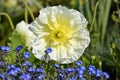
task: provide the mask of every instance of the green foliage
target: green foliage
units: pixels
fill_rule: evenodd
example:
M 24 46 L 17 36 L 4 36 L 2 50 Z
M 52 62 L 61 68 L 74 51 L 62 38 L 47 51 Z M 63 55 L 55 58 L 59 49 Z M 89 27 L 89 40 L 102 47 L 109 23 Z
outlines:
M 102 69 L 102 59 L 101 61 L 100 56 L 96 55 L 91 55 L 91 58 L 90 55 L 83 55 L 81 58 L 83 62 L 83 65 L 87 67 L 90 65 L 95 65 L 96 68 Z
M 23 55 L 24 52 L 28 51 L 28 48 L 25 46 L 26 42 L 24 38 L 22 37 L 24 36 L 19 35 L 15 30 L 12 35 L 9 39 L 9 42 L 7 43 L 8 45 L 11 49 L 9 53 L 8 54 L 7 58 L 8 60 L 7 59 L 8 63 L 16 63 L 16 64 L 19 62 L 16 62 L 17 58 L 16 60 L 17 56 L 16 58 L 17 53 L 14 51 L 17 46 L 22 45 L 23 47 L 22 51 L 21 49 L 19 53 Z M 33 52 L 30 52 L 31 54 L 30 53 L 31 57 L 30 56 L 29 61 L 37 65 L 38 64 L 42 63 L 41 62 L 40 60 L 36 59 L 32 53 Z M 23 57 L 22 55 L 21 57 Z
M 11 50 L 8 54 L 9 63 L 11 63 L 15 62 L 16 58 L 16 54 L 15 51 L 14 51 L 17 46 L 20 45 L 24 46 L 24 47 L 21 52 L 23 52 L 25 49 L 25 42 L 24 38 L 22 38 L 15 30 L 12 35 L 9 39 L 8 46 L 10 46 Z
M 84 14 L 88 21 L 89 22 L 88 27 L 90 34 L 91 42 L 89 47 L 85 50 L 84 54 L 81 58 L 85 66 L 86 65 L 92 64 L 99 68 L 102 68 L 102 62 L 104 62 L 107 66 L 111 66 L 114 67 L 115 71 L 117 74 L 120 73 L 120 32 L 120 5 L 120 1 L 118 0 L 31 0 L 31 4 L 30 2 L 27 2 L 27 3 L 36 17 L 40 9 L 47 6 L 62 5 L 66 6 L 70 8 L 73 8 L 79 11 Z M 14 25 L 20 20 L 24 18 L 23 17 L 21 19 L 21 15 L 24 16 L 24 11 L 26 14 L 26 16 L 29 16 L 29 14 L 27 10 L 25 12 L 23 8 L 23 3 L 19 3 L 15 9 L 15 7 L 9 8 L 9 9 L 4 6 L 4 0 L 1 0 L 0 5 L 0 12 L 4 11 L 8 12 L 11 17 L 12 17 Z M 25 40 L 22 38 L 15 32 L 11 35 L 14 35 L 9 39 L 9 43 L 8 44 L 11 48 L 12 49 L 10 53 L 8 58 L 10 63 L 15 62 L 15 54 L 17 54 L 13 51 L 17 45 L 25 45 Z M 4 17 L 0 17 L 2 19 L 0 25 L 0 45 L 2 45 L 6 44 L 8 38 L 12 32 L 12 31 L 8 29 L 9 23 Z M 34 63 L 37 64 L 41 63 L 43 62 L 38 60 L 32 55 L 34 54 L 31 54 L 32 56 L 29 60 Z M 29 22 L 31 21 L 31 18 L 27 17 L 24 17 L 26 18 L 25 20 Z M 22 51 L 26 51 L 27 48 L 23 47 L 25 48 L 21 51 L 22 54 Z M 14 13 L 16 14 L 13 14 Z M 20 15 L 17 15 L 18 14 Z M 117 76 L 118 78 L 118 75 Z

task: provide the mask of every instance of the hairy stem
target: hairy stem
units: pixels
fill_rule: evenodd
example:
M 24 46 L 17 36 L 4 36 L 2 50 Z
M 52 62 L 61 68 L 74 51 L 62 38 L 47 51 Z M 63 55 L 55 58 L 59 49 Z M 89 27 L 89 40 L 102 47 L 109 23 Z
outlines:
M 14 30 L 14 26 L 12 20 L 8 14 L 3 12 L 1 12 L 0 15 L 1 17 L 1 15 L 6 16 L 9 21 L 10 25 L 12 30 Z
M 33 20 L 34 20 L 34 16 L 31 10 L 25 1 L 26 0 L 22 0 L 25 6 L 29 12 L 32 19 Z

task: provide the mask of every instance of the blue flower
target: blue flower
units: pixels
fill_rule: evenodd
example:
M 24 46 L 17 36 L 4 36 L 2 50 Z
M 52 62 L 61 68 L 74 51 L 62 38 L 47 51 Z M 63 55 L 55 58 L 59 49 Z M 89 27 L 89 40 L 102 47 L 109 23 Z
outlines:
M 105 72 L 103 72 L 103 76 L 108 79 L 110 78 L 109 74 Z
M 43 80 L 43 76 L 38 76 L 37 80 Z
M 33 67 L 34 66 L 31 62 L 27 61 L 25 61 L 22 65 L 24 66 L 22 67 L 28 66 L 29 67 Z
M 51 53 L 52 51 L 52 49 L 51 48 L 47 48 L 45 51 L 45 53 Z
M 83 74 L 79 74 L 78 76 L 80 79 L 83 78 Z
M 8 46 L 1 46 L 0 48 L 2 51 L 9 52 L 10 51 L 10 47 Z
M 27 66 L 27 63 L 25 61 L 22 65 L 23 67 Z
M 9 75 L 13 76 L 16 76 L 18 72 L 16 69 L 9 69 L 8 71 L 7 69 L 6 76 L 11 76 Z
M 57 69 L 59 68 L 59 65 L 58 64 L 54 64 L 53 67 Z
M 30 58 L 30 53 L 29 52 L 25 52 L 24 55 L 25 60 L 26 59 Z
M 41 68 L 36 68 L 35 72 L 38 73 L 39 73 L 43 74 L 44 72 L 45 71 Z
M 14 64 L 11 64 L 6 67 L 9 69 L 15 69 L 16 68 Z
M 6 62 L 0 62 L 0 67 L 4 67 L 2 66 L 6 65 Z
M 27 64 L 29 67 L 33 67 L 34 65 L 30 62 L 27 63 Z
M 17 52 L 19 52 L 23 47 L 24 46 L 20 45 L 16 47 L 15 50 Z
M 21 72 L 21 68 L 19 67 L 14 68 L 18 71 L 16 72 Z
M 4 74 L 0 73 L 0 79 L 4 79 L 5 75 L 4 77 Z
M 84 71 L 83 70 L 79 70 L 78 73 L 79 75 L 83 75 L 84 73 Z
M 77 80 L 77 78 L 78 77 L 74 76 L 73 77 L 68 80 Z
M 35 72 L 35 69 L 33 67 L 29 67 L 27 70 L 28 72 L 33 73 Z
M 67 68 L 65 71 L 66 74 L 69 74 L 74 72 L 75 71 L 74 68 Z
M 90 65 L 88 70 L 89 74 L 88 72 L 89 75 L 94 74 L 96 74 L 96 68 L 94 66 Z
M 61 73 L 59 73 L 58 80 L 65 80 L 64 77 L 65 76 Z
M 84 66 L 80 66 L 80 69 L 84 71 L 86 70 L 86 67 Z
M 76 68 L 77 74 L 78 72 L 78 77 L 81 76 L 83 76 L 85 71 L 83 68 L 83 70 L 79 68 Z
M 89 67 L 89 71 L 97 69 L 95 67 L 95 66 L 90 65 Z
M 46 76 L 43 75 L 42 75 L 38 76 L 39 77 L 35 80 L 44 80 L 42 79 Z
M 98 69 L 97 69 L 96 73 L 96 77 L 98 77 L 102 76 L 102 71 Z
M 64 69 L 59 69 L 58 71 L 59 73 L 63 73 L 64 71 Z
M 82 62 L 81 60 L 77 61 L 76 64 L 77 66 L 81 66 Z
M 21 75 L 18 77 L 22 80 L 31 80 L 31 78 L 32 78 L 30 74 L 26 73 L 25 75 L 25 73 Z

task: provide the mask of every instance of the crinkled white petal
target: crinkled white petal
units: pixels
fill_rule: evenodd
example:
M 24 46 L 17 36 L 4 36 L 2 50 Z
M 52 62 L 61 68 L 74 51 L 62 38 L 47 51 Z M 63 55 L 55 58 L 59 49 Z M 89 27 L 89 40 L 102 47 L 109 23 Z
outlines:
M 27 28 L 29 28 L 29 24 L 28 24 L 23 21 L 19 22 L 16 26 L 15 32 L 16 30 L 26 41 L 26 45 L 30 50 L 31 43 L 35 38 L 36 36 L 32 33 L 34 32 L 32 32 Z
M 47 54 L 44 52 L 47 48 L 51 47 L 53 49 L 52 53 L 48 54 L 49 58 L 48 60 L 53 60 L 57 61 L 62 64 L 69 63 L 71 63 L 78 60 L 83 53 L 86 47 L 88 47 L 89 43 L 90 43 L 90 39 L 89 32 L 86 27 L 88 23 L 84 16 L 79 12 L 75 10 L 66 8 L 67 7 L 59 6 L 54 6 L 52 7 L 48 7 L 40 10 L 40 14 L 36 19 L 35 21 L 30 24 L 29 30 L 33 32 L 37 37 L 37 39 L 36 37 L 33 43 L 32 41 L 32 51 L 33 53 L 38 59 L 43 60 L 44 60 L 43 57 Z M 59 40 L 59 38 L 57 42 L 56 40 L 50 38 L 49 34 L 52 34 L 50 33 L 55 31 L 53 30 L 58 30 L 59 32 L 59 28 L 57 27 L 63 27 L 62 29 L 60 28 L 60 30 L 64 31 L 63 34 L 64 36 L 65 34 L 67 38 L 64 37 L 63 41 L 66 40 L 62 45 L 62 41 Z M 64 29 L 65 29 L 68 28 L 68 30 L 61 30 Z M 60 45 L 59 42 L 60 41 L 61 42 Z M 57 45 L 54 44 L 58 43 L 57 44 Z
M 31 45 L 33 50 L 34 51 L 32 51 L 37 58 L 40 58 L 43 59 L 41 58 L 45 56 L 45 52 L 44 52 L 46 49 L 46 43 L 44 39 L 38 39 L 40 38 L 37 39 L 36 37 L 36 41 L 35 39 L 33 43 L 35 43 Z

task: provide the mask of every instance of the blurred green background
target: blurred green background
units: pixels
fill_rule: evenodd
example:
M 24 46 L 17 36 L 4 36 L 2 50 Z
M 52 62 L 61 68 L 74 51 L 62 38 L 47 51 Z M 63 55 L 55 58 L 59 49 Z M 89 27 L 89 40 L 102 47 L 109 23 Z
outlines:
M 27 4 L 35 17 L 37 17 L 39 14 L 39 10 L 44 7 L 49 6 L 61 5 L 65 6 L 69 8 L 75 9 L 79 11 L 83 14 L 84 14 L 89 23 L 88 25 L 88 29 L 90 32 L 90 34 L 91 42 L 89 46 L 86 50 L 81 58 L 86 66 L 90 64 L 92 64 L 99 68 L 100 68 L 104 71 L 108 72 L 110 74 L 111 78 L 111 80 L 119 80 L 120 78 L 120 1 L 118 0 L 24 0 Z M 13 30 L 12 31 L 11 26 L 7 17 L 2 15 L 1 13 L 4 12 L 8 14 L 12 20 L 14 26 L 16 26 L 16 24 L 22 20 L 24 20 L 29 23 L 32 22 L 33 18 L 32 19 L 31 15 L 23 2 L 23 0 L 0 0 L 0 45 L 7 45 L 8 39 L 12 34 Z

